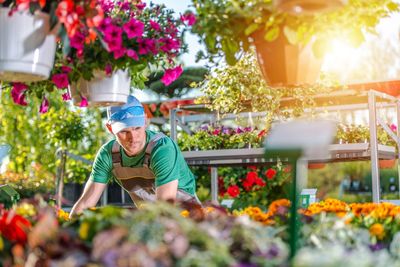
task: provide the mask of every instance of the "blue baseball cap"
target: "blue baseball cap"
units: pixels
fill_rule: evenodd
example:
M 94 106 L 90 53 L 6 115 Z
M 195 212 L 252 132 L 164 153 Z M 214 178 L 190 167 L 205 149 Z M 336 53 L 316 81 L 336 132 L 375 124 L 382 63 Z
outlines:
M 126 128 L 133 127 L 140 127 L 145 126 L 145 113 L 144 109 L 142 105 L 138 99 L 132 95 L 128 95 L 127 103 L 121 106 L 115 106 L 108 108 L 108 120 L 107 125 L 112 132 L 112 133 L 116 134 L 122 130 Z

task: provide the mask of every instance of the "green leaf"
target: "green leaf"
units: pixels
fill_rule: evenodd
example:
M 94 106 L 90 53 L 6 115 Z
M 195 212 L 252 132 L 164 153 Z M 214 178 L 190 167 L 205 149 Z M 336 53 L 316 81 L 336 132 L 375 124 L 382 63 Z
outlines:
M 264 36 L 264 38 L 266 41 L 270 41 L 271 42 L 277 39 L 279 35 L 280 32 L 280 28 L 278 27 L 274 27 L 269 30 L 268 30 Z
M 257 30 L 259 26 L 259 24 L 255 23 L 250 24 L 247 28 L 246 28 L 244 32 L 246 36 L 248 36 Z

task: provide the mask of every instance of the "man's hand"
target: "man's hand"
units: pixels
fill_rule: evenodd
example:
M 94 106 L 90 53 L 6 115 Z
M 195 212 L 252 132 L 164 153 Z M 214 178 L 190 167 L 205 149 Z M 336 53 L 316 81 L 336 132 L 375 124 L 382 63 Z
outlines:
M 106 187 L 107 187 L 107 184 L 94 182 L 90 180 L 86 183 L 83 193 L 82 194 L 82 195 L 72 208 L 70 213 L 69 216 L 70 219 L 83 212 L 85 209 L 96 206 L 97 203 Z

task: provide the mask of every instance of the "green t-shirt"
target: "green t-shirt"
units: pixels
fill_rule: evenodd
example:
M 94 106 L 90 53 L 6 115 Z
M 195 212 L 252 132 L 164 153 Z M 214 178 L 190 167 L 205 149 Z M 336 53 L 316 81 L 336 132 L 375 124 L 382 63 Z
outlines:
M 172 139 L 166 136 L 158 140 L 151 153 L 150 158 L 150 168 L 153 172 L 155 176 L 155 186 L 158 187 L 174 180 L 178 180 L 178 188 L 183 190 L 191 195 L 195 195 L 195 179 L 177 145 Z M 115 179 L 112 170 L 113 166 L 111 153 L 113 144 L 117 141 L 115 139 L 108 142 L 101 147 L 98 152 L 95 159 L 90 177 L 91 181 L 102 183 L 108 183 L 111 179 Z M 145 151 L 150 139 L 157 133 L 152 131 L 146 130 L 146 141 L 145 148 L 137 155 L 131 157 L 127 155 L 122 147 L 120 147 L 120 151 L 122 160 L 122 166 L 127 167 L 138 167 L 143 166 Z

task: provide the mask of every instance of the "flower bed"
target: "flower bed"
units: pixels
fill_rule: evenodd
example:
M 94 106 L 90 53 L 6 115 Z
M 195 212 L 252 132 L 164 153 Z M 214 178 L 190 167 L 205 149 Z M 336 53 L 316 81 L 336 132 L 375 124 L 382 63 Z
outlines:
M 22 202 L 10 210 L 0 210 L 0 254 L 3 265 L 34 263 L 42 266 L 68 264 L 75 266 L 85 266 L 90 263 L 96 266 L 124 266 L 128 263 L 141 266 L 282 266 L 288 265 L 288 237 L 286 231 L 290 202 L 285 199 L 277 200 L 270 205 L 266 213 L 259 208 L 251 207 L 230 214 L 218 207 L 204 207 L 190 206 L 174 207 L 167 203 L 147 204 L 138 210 L 123 209 L 109 206 L 85 211 L 79 218 L 68 221 L 68 214 L 48 205 L 39 199 Z M 333 198 L 313 204 L 307 209 L 300 210 L 303 225 L 301 231 L 300 248 L 293 262 L 293 266 L 382 266 L 397 266 L 400 262 L 400 235 L 399 231 L 400 207 L 389 204 L 359 203 L 347 204 Z

